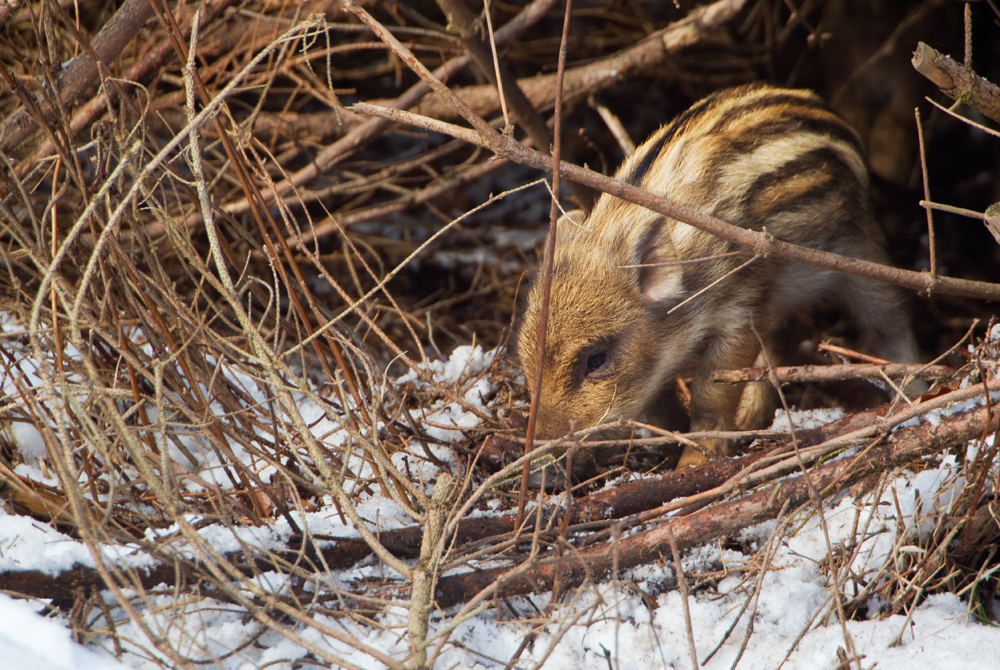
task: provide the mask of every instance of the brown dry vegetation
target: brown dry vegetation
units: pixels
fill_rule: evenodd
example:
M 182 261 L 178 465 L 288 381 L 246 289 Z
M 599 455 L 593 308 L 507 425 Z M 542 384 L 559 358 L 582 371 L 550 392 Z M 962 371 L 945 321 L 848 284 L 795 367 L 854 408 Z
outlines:
M 875 399 L 832 381 L 796 383 L 786 394 L 800 408 L 840 404 L 852 412 L 838 424 L 793 437 L 768 433 L 744 458 L 654 477 L 577 500 L 569 512 L 537 525 L 531 550 L 516 537 L 519 414 L 526 395 L 504 361 L 487 370 L 494 387 L 491 408 L 466 407 L 484 421 L 453 446 L 454 476 L 421 481 L 421 465 L 441 466 L 437 444 L 413 418 L 438 399 L 463 403 L 464 390 L 432 381 L 425 366 L 463 344 L 501 345 L 507 336 L 522 275 L 533 268 L 548 219 L 550 193 L 538 183 L 476 210 L 492 196 L 535 182 L 543 173 L 464 141 L 358 114 L 352 102 L 396 107 L 447 122 L 467 124 L 338 0 L 310 3 L 208 0 L 205 4 L 28 0 L 0 6 L 0 306 L 13 320 L 0 341 L 1 417 L 0 490 L 9 510 L 53 523 L 90 544 L 136 544 L 161 567 L 138 573 L 104 562 L 53 578 L 29 572 L 2 575 L 2 589 L 52 601 L 69 614 L 80 639 L 96 634 L 105 586 L 135 621 L 152 594 L 176 591 L 234 603 L 263 625 L 324 627 L 313 614 L 370 614 L 395 597 L 408 603 L 412 668 L 428 661 L 422 639 L 431 609 L 540 589 L 565 589 L 706 541 L 810 503 L 819 509 L 837 490 L 878 491 L 898 469 L 992 433 L 998 418 L 989 408 L 966 412 L 931 434 L 919 426 L 885 440 L 888 431 L 920 411 L 894 406 L 866 412 Z M 923 100 L 952 101 L 909 62 L 920 40 L 968 65 L 988 81 L 1000 82 L 1000 16 L 993 3 L 920 2 L 720 0 L 709 13 L 693 1 L 593 0 L 573 3 L 562 97 L 562 159 L 610 175 L 623 157 L 621 127 L 634 143 L 713 89 L 760 79 L 816 89 L 856 127 L 869 149 L 877 205 L 897 268 L 980 282 L 1000 282 L 1000 248 L 981 219 L 936 209 L 931 237 L 921 199 L 981 213 L 1000 198 L 1000 142 Z M 842 582 L 842 616 L 861 617 L 873 589 L 898 613 L 936 589 L 960 591 L 973 609 L 996 596 L 995 449 L 980 446 L 961 505 L 923 537 L 925 559 L 903 565 L 877 585 Z M 362 6 L 494 128 L 504 125 L 477 4 L 369 1 Z M 491 13 L 505 85 L 520 84 L 504 98 L 517 127 L 512 137 L 538 150 L 549 148 L 563 5 L 539 1 L 528 5 L 495 1 Z M 923 355 L 962 372 L 941 382 L 930 405 L 979 393 L 995 377 L 996 344 L 967 350 L 962 338 L 979 341 L 996 306 L 969 289 L 957 298 L 945 281 L 912 301 Z M 236 529 L 284 518 L 295 533 L 282 550 L 214 553 L 185 514 Z M 328 495 L 341 516 L 368 530 L 360 539 L 319 545 L 292 512 L 315 510 Z M 391 498 L 414 520 L 410 528 L 380 534 L 356 512 L 357 497 L 374 491 Z M 343 590 L 323 576 L 373 553 L 405 579 Z M 52 485 L 13 471 L 24 459 L 13 426 L 35 425 L 46 445 L 40 467 L 56 476 Z M 249 577 L 272 569 L 287 575 L 300 589 L 282 598 L 255 588 Z M 475 558 L 503 561 L 504 568 L 438 581 L 439 572 Z M 996 110 L 960 91 L 959 113 L 996 129 Z M 462 519 L 462 513 L 491 496 L 512 512 L 495 519 Z M 186 555 L 143 532 L 172 526 L 193 552 Z M 193 662 L 150 630 L 148 643 L 181 667 Z M 799 491 L 772 482 L 807 465 L 816 469 Z M 851 343 L 841 324 L 821 322 L 816 340 Z M 561 189 L 564 200 L 587 206 L 595 191 L 577 185 Z M 914 107 L 919 107 L 930 196 L 926 198 Z M 302 396 L 322 407 L 325 414 L 307 420 L 295 407 Z M 855 460 L 826 462 L 830 455 L 859 444 L 867 447 Z M 636 533 L 609 559 L 608 539 L 635 527 Z M 419 378 L 405 387 L 385 382 L 409 369 Z M 830 562 L 831 575 L 850 562 L 849 548 Z M 553 557 L 572 541 L 579 552 L 572 560 Z M 313 438 L 310 421 L 335 427 Z M 669 433 L 644 443 L 677 445 Z M 840 362 L 817 353 L 802 363 Z M 656 467 L 636 455 L 629 467 Z

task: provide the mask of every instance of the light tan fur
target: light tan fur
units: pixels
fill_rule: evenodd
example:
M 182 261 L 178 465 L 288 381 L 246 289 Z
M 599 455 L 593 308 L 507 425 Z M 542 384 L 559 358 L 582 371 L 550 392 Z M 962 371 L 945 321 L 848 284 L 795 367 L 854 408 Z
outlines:
M 537 433 L 543 439 L 622 418 L 656 415 L 658 400 L 679 375 L 691 375 L 690 426 L 693 431 L 759 427 L 771 418 L 767 392 L 748 392 L 741 407 L 742 387 L 708 382 L 712 370 L 752 366 L 762 351 L 756 330 L 772 358 L 789 323 L 796 317 L 830 305 L 849 314 L 861 333 L 861 348 L 895 362 L 917 362 L 917 351 L 900 292 L 888 285 L 803 264 L 762 257 L 739 269 L 752 256 L 721 238 L 604 194 L 586 219 L 578 212 L 563 217 L 558 224 Z M 868 174 L 856 134 L 808 91 L 780 89 L 758 84 L 723 91 L 703 100 L 658 131 L 621 166 L 616 176 L 731 223 L 768 232 L 788 242 L 881 263 L 886 262 L 883 236 L 870 211 Z M 532 386 L 541 293 L 540 280 L 531 290 L 518 333 L 517 350 L 528 384 Z M 679 467 L 703 463 L 706 457 L 689 446 L 682 455 Z M 703 441 L 714 452 L 725 455 L 728 446 L 721 440 Z

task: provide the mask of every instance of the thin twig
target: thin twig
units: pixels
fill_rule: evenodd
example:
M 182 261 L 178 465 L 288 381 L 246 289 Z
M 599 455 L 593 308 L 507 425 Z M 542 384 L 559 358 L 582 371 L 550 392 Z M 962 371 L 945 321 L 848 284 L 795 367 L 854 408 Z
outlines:
M 549 308 L 556 239 L 557 224 L 560 210 L 558 199 L 560 173 L 562 84 L 565 67 L 569 22 L 571 14 L 572 0 L 566 0 L 563 28 L 557 66 L 556 97 L 551 164 L 552 176 L 552 190 L 550 210 L 550 225 L 547 237 L 542 275 L 542 297 L 537 332 L 536 355 L 533 388 L 526 432 L 525 455 L 532 451 L 542 386 L 546 330 Z M 526 462 L 523 468 L 519 494 L 517 519 L 519 523 L 523 515 L 530 464 Z M 572 475 L 567 468 L 567 479 Z M 566 488 L 570 490 L 571 486 L 568 481 Z
M 693 670 L 697 670 L 699 666 L 693 631 L 693 627 L 689 609 L 688 598 L 689 597 L 685 578 L 681 563 L 680 554 L 676 538 L 669 523 L 666 527 L 666 536 L 671 550 L 681 601 L 684 616 L 690 656 Z
M 820 342 L 817 349 L 848 358 L 876 365 L 887 365 L 892 364 L 890 361 L 867 354 L 826 342 Z
M 924 98 L 931 104 L 946 114 L 991 136 L 1000 138 L 1000 133 L 996 130 L 987 127 L 973 120 L 958 114 L 953 110 L 945 107 L 936 101 L 930 98 Z
M 937 210 L 962 216 L 979 220 L 981 221 L 985 219 L 985 215 L 983 213 L 963 208 L 923 200 L 919 201 L 919 206 L 929 209 Z
M 591 96 L 591 106 L 597 111 L 627 158 L 634 154 L 636 146 L 619 118 L 605 106 L 597 103 Z
M 510 127 L 510 119 L 507 111 L 506 98 L 503 89 L 503 83 L 504 79 L 501 75 L 500 63 L 497 51 L 490 11 L 489 0 L 483 0 L 484 10 L 487 26 L 488 36 L 493 58 L 495 72 L 502 113 L 506 127 Z
M 923 183 L 924 201 L 929 202 L 931 201 L 927 163 L 922 122 L 919 108 L 915 108 L 915 116 L 918 138 L 918 146 Z M 929 270 L 932 276 L 937 275 L 936 245 L 932 209 L 925 208 L 927 223 L 928 236 Z

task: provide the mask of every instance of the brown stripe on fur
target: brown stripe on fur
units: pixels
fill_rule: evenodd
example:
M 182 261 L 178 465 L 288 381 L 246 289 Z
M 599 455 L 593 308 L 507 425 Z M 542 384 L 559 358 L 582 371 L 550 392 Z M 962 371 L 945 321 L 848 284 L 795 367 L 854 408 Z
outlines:
M 794 211 L 804 211 L 813 206 L 829 204 L 831 199 L 845 203 L 867 185 L 858 183 L 852 170 L 842 162 L 840 153 L 828 147 L 822 147 L 788 161 L 776 170 L 757 176 L 743 195 L 742 202 L 748 227 L 758 229 L 767 218 Z M 839 218 L 843 217 L 843 212 L 831 211 L 828 216 Z

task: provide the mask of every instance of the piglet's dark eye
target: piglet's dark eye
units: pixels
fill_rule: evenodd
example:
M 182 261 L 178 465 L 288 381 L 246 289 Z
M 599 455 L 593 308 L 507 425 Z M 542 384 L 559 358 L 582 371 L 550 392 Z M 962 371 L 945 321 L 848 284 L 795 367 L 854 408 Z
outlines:
M 602 350 L 593 353 L 588 357 L 586 365 L 586 376 L 590 376 L 605 367 L 610 359 L 607 352 Z

